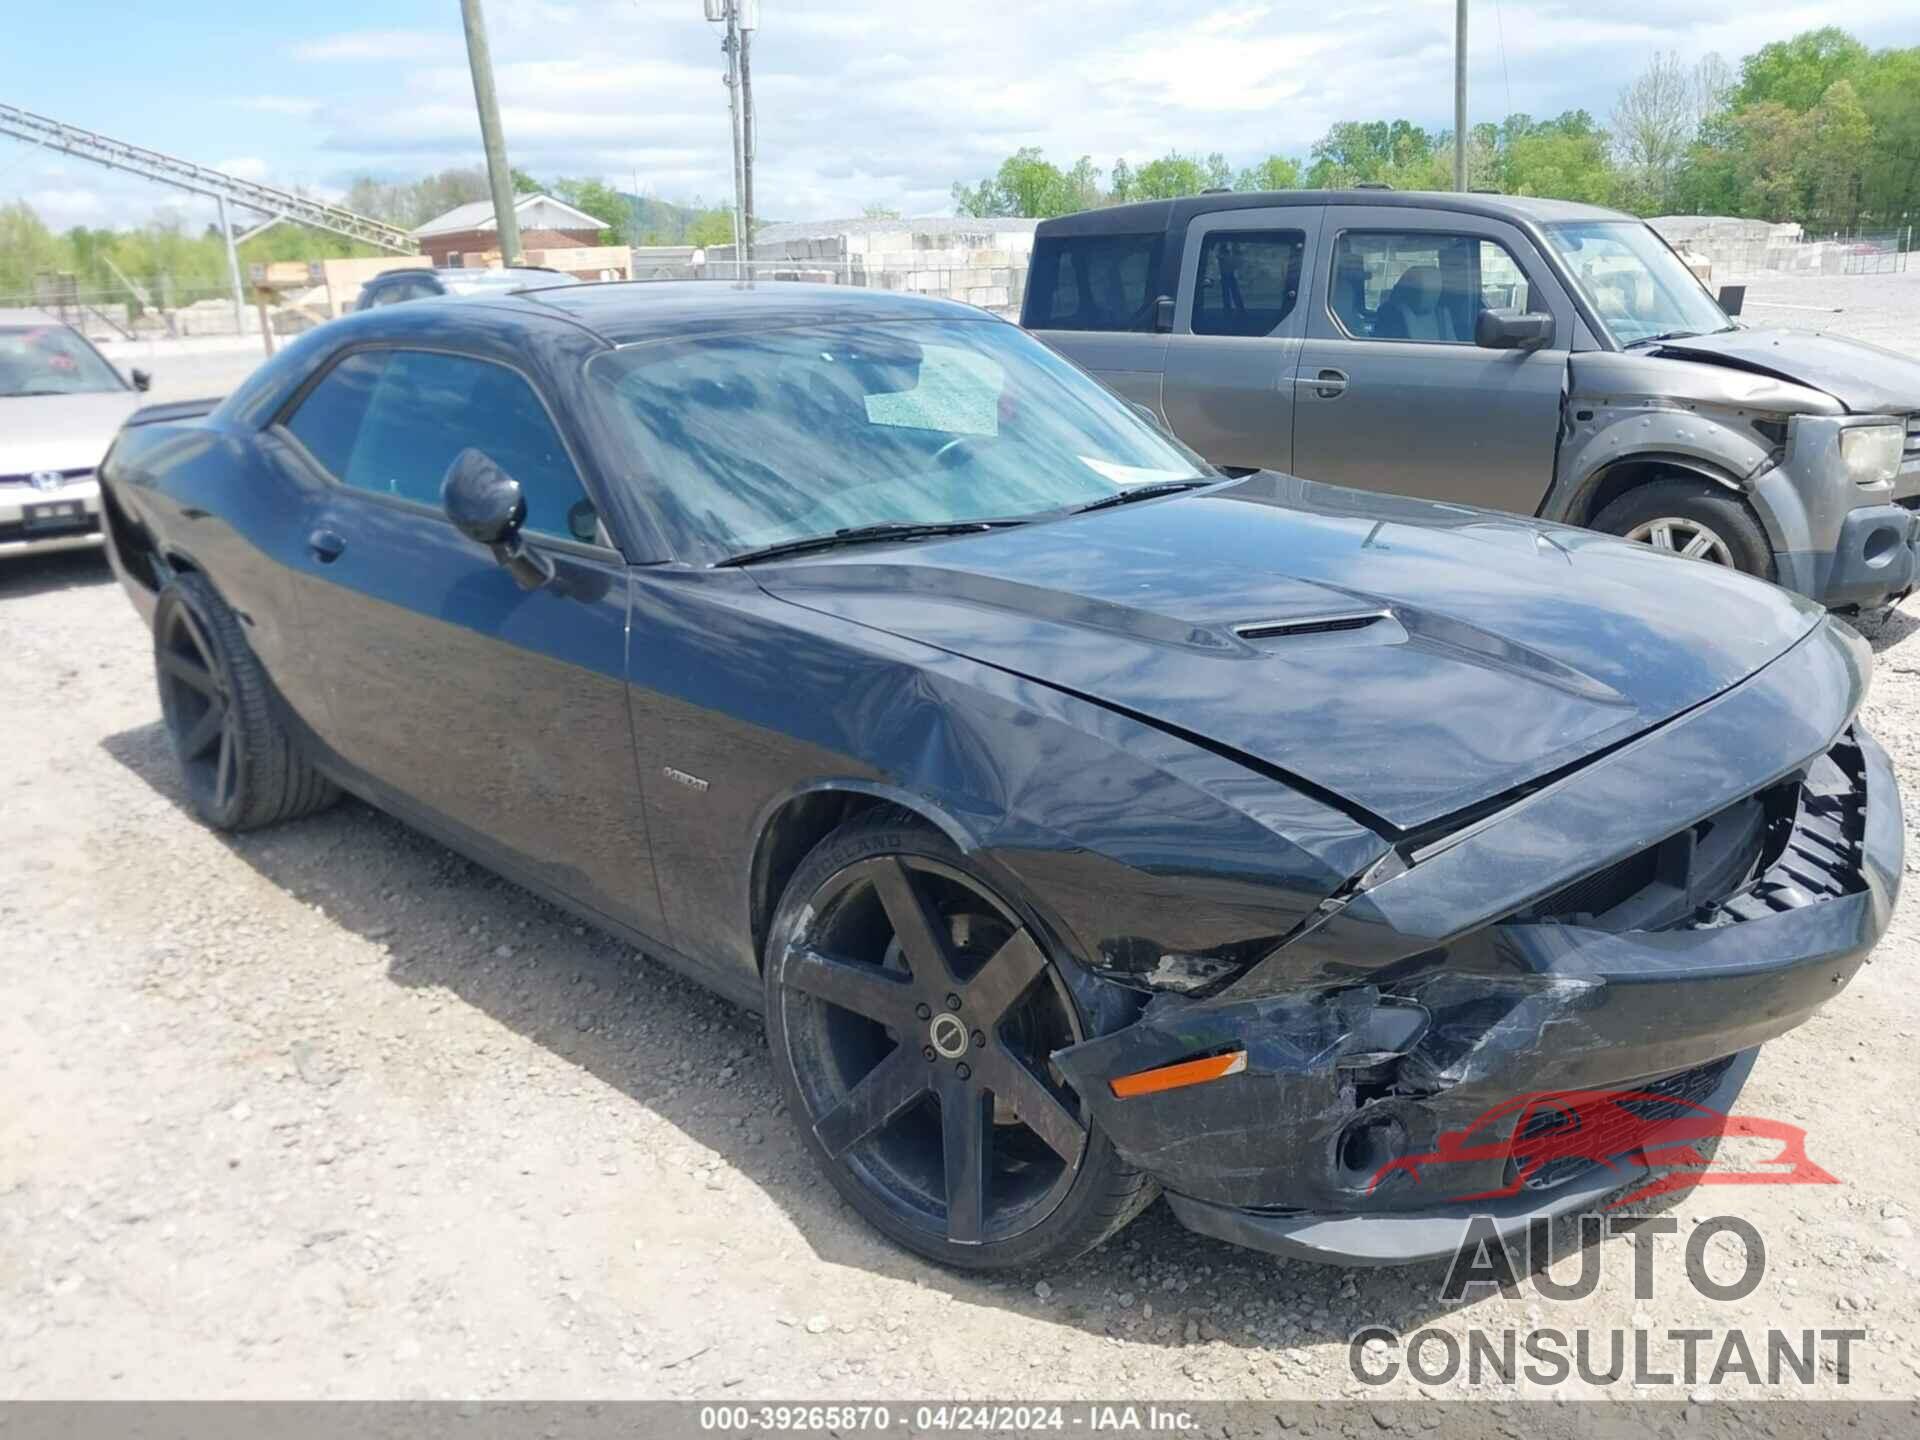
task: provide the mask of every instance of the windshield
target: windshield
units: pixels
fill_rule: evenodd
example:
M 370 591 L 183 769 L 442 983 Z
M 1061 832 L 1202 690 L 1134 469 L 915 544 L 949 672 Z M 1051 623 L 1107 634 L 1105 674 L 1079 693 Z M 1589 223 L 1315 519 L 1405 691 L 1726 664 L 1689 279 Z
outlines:
M 1712 296 L 1672 250 L 1645 224 L 1627 221 L 1550 224 L 1544 227 L 1548 239 L 1617 343 L 1625 345 L 1652 337 L 1712 333 L 1733 327 Z
M 0 397 L 116 391 L 126 388 L 117 373 L 86 340 L 64 325 L 53 324 L 0 328 Z
M 634 346 L 596 356 L 588 368 L 591 393 L 630 444 L 641 480 L 677 535 L 676 551 L 709 561 L 860 526 L 1004 520 L 1054 513 L 1153 482 L 1214 479 L 1206 465 L 1111 393 L 1011 324 L 966 320 L 783 330 Z

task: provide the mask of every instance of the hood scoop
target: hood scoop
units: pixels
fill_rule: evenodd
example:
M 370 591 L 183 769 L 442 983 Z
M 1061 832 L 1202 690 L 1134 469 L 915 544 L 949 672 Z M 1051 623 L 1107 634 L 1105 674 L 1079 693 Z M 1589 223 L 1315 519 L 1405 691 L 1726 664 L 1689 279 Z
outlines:
M 1365 629 L 1391 617 L 1391 612 L 1385 609 L 1372 610 L 1265 621 L 1255 621 L 1233 626 L 1233 633 L 1242 640 L 1256 641 L 1320 635 Z

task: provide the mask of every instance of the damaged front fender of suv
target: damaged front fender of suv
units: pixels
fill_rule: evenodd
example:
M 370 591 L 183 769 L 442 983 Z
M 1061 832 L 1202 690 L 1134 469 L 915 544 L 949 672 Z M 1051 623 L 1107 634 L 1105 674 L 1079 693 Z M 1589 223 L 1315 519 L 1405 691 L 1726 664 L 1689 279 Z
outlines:
M 1446 834 L 1402 844 L 1238 979 L 1207 998 L 1158 995 L 1131 1026 L 1058 1052 L 1054 1058 L 1125 1158 L 1161 1179 L 1179 1216 L 1194 1229 L 1275 1251 L 1357 1262 L 1406 1261 L 1446 1250 L 1474 1207 L 1449 1208 L 1512 1183 L 1503 1157 L 1413 1172 L 1392 1166 L 1519 1094 L 1631 1084 L 1692 1101 L 1730 1102 L 1758 1044 L 1795 1026 L 1848 981 L 1887 925 L 1902 870 L 1903 822 L 1887 757 L 1852 719 L 1868 680 L 1865 646 L 1830 620 L 1752 677 L 1650 732 Z M 1627 1177 L 1603 1166 L 1604 1176 L 1559 1172 L 1505 1206 L 1512 1222 L 1567 1209 Z M 1217 1056 L 1218 1079 L 1163 1088 L 1127 1080 Z

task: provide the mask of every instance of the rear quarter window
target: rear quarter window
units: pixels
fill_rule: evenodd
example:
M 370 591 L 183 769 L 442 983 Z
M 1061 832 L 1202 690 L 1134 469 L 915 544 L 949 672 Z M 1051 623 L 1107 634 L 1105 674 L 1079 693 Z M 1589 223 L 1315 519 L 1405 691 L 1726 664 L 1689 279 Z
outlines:
M 1151 331 L 1165 238 L 1163 233 L 1124 235 L 1066 236 L 1035 241 L 1023 321 L 1028 329 L 1114 332 Z

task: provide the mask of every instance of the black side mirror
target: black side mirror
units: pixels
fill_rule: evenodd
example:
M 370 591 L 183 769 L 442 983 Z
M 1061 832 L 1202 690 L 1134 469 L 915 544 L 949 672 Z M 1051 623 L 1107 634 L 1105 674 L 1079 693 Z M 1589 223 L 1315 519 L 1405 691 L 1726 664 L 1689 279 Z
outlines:
M 1169 333 L 1174 329 L 1175 302 L 1173 298 L 1168 296 L 1159 296 L 1154 303 L 1153 312 L 1153 324 L 1155 333 Z
M 506 568 L 523 590 L 537 589 L 553 579 L 552 561 L 527 546 L 520 532 L 527 512 L 520 484 L 478 449 L 464 449 L 451 464 L 442 483 L 442 504 L 450 520 L 464 535 L 491 550 L 496 561 Z
M 1718 292 L 1718 303 L 1725 314 L 1730 317 L 1738 317 L 1743 310 L 1746 285 L 1723 285 Z
M 1554 339 L 1555 323 L 1551 314 L 1531 313 L 1516 315 L 1503 315 L 1490 310 L 1479 312 L 1475 328 L 1475 343 L 1477 347 L 1500 350 L 1534 350 L 1550 345 Z
M 133 368 L 129 374 L 135 391 L 146 392 L 150 390 L 153 378 L 149 371 L 139 368 Z

